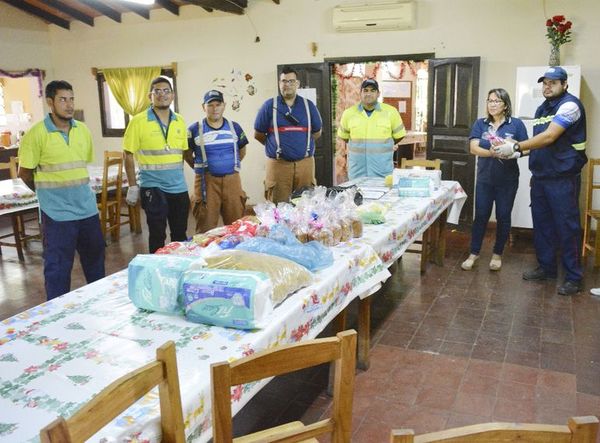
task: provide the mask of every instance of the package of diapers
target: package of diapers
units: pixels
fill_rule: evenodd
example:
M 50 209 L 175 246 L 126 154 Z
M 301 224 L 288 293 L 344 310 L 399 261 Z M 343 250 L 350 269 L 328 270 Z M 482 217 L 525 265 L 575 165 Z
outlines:
M 191 267 L 201 267 L 205 264 L 204 260 L 196 257 L 168 255 L 139 254 L 128 265 L 128 294 L 131 301 L 136 307 L 156 312 L 181 314 L 183 310 L 178 301 L 180 279 L 183 273 Z
M 431 180 L 427 177 L 400 177 L 397 184 L 398 192 L 399 197 L 429 197 L 431 193 L 432 184 Z
M 430 170 L 413 168 L 411 169 L 394 169 L 393 174 L 393 184 L 398 185 L 399 180 L 402 178 L 430 178 L 434 190 L 440 187 L 442 177 L 441 170 Z
M 243 329 L 253 329 L 263 327 L 263 322 L 269 313 L 273 312 L 273 304 L 271 300 L 273 289 L 272 283 L 267 275 L 261 272 L 221 269 L 189 270 L 182 275 L 181 287 L 182 301 L 187 319 L 194 322 L 219 326 Z

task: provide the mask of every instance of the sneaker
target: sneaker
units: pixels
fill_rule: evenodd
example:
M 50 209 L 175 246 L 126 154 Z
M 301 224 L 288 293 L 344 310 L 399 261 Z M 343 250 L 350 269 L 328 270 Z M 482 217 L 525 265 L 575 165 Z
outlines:
M 566 280 L 563 285 L 560 286 L 558 290 L 558 294 L 562 295 L 567 296 L 575 295 L 576 294 L 582 290 L 582 284 L 580 281 L 576 281 Z
M 479 258 L 479 256 L 474 254 L 470 254 L 468 258 L 460 265 L 462 269 L 467 271 L 471 270 Z
M 556 275 L 551 275 L 547 274 L 545 270 L 539 266 L 534 269 L 529 271 L 525 271 L 522 276 L 523 279 L 527 281 L 541 281 L 549 279 L 553 279 L 556 278 Z
M 502 266 L 501 255 L 495 254 L 493 254 L 489 265 L 490 270 L 495 271 L 496 271 L 500 270 Z
M 600 287 L 598 288 L 594 288 L 590 289 L 590 293 L 595 296 L 600 296 Z

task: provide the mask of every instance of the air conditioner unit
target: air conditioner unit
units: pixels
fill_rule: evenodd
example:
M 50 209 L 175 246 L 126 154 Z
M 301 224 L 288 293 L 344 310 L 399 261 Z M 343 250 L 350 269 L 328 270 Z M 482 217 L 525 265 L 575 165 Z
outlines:
M 395 30 L 414 29 L 416 24 L 416 4 L 413 0 L 408 2 L 381 2 L 369 4 L 349 5 L 346 6 L 342 5 L 338 6 L 333 9 L 333 25 L 336 32 L 353 32 L 372 31 Z

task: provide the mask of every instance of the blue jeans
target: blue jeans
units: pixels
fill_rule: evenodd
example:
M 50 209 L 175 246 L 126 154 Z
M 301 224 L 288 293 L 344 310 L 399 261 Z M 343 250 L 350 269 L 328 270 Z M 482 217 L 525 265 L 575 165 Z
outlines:
M 42 228 L 45 287 L 48 301 L 70 291 L 72 269 L 76 250 L 79 254 L 81 265 L 87 282 L 90 283 L 104 277 L 105 273 L 104 261 L 105 255 L 105 244 L 100 225 L 99 216 L 95 215 L 81 220 L 67 221 L 55 221 L 42 211 Z
M 479 255 L 482 243 L 494 202 L 496 206 L 496 218 L 497 222 L 496 239 L 493 251 L 494 254 L 502 255 L 504 248 L 509 236 L 511 225 L 511 214 L 518 186 L 518 181 L 500 184 L 492 184 L 477 182 L 476 188 L 475 211 L 475 218 L 472 227 L 471 250 L 472 254 Z
M 581 230 L 579 206 L 580 176 L 573 176 L 550 179 L 532 179 L 531 202 L 534 232 L 534 242 L 538 263 L 548 275 L 557 275 L 557 256 L 560 250 L 563 267 L 566 272 L 565 279 L 573 281 L 581 281 L 583 277 L 583 268 L 581 260 L 582 236 Z

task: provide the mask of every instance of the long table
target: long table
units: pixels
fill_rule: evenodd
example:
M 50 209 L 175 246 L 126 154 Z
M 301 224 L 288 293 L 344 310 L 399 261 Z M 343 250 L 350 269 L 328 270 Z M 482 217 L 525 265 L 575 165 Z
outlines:
M 127 297 L 127 270 L 122 271 L 0 322 L 0 441 L 36 441 L 39 430 L 59 415 L 68 416 L 116 378 L 154 359 L 155 348 L 169 339 L 176 343 L 186 433 L 189 441 L 205 442 L 211 437 L 210 364 L 217 361 L 234 360 L 262 349 L 315 337 L 355 299 L 366 300 L 390 275 L 387 267 L 419 233 L 424 231 L 445 209 L 462 200 L 462 190 L 457 182 L 446 182 L 430 199 L 399 199 L 388 196 L 393 206 L 384 225 L 366 226 L 364 237 L 333 247 L 334 265 L 314 275 L 314 283 L 291 296 L 274 311 L 266 329 L 252 331 L 243 331 L 191 323 L 182 318 L 137 310 Z M 152 391 L 97 434 L 91 441 L 158 441 L 160 432 L 158 395 Z M 267 381 L 237 387 L 232 394 L 233 412 L 237 412 Z

